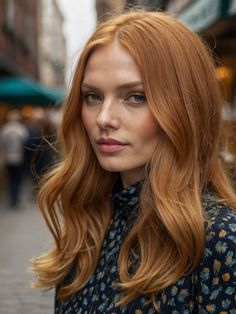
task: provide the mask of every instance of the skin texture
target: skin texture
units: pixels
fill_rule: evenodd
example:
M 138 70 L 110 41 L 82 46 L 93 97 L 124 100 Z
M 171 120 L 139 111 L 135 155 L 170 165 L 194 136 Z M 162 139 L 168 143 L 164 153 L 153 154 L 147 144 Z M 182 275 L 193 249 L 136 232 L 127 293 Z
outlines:
M 158 126 L 150 111 L 145 95 L 140 72 L 133 58 L 117 41 L 105 47 L 99 48 L 93 52 L 88 61 L 85 71 L 82 86 L 83 99 L 82 114 L 83 123 L 89 137 L 90 141 L 101 167 L 108 171 L 115 172 L 120 172 L 124 187 L 144 178 L 144 170 L 145 166 L 152 156 L 157 143 Z M 115 143 L 107 143 L 106 139 L 114 139 L 122 143 L 120 144 Z M 101 143 L 96 142 L 100 139 Z

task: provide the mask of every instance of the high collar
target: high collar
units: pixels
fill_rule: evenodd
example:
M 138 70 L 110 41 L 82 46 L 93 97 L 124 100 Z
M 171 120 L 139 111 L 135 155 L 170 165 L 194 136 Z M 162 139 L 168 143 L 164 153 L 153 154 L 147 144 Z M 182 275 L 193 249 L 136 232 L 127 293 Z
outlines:
M 143 181 L 139 181 L 125 188 L 122 185 L 121 180 L 117 180 L 117 181 L 113 189 L 111 197 L 113 201 L 114 205 L 115 208 L 120 210 L 125 209 L 125 212 L 128 214 L 130 211 L 138 206 L 140 194 L 143 183 Z

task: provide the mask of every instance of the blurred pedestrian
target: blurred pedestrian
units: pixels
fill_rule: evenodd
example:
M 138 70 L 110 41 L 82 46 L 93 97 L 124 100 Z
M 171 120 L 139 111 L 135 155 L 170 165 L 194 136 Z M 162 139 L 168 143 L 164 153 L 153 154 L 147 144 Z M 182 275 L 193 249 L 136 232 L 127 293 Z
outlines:
M 20 200 L 21 189 L 23 181 L 24 173 L 24 153 L 25 145 L 29 135 L 27 129 L 21 121 L 21 115 L 19 110 L 13 109 L 15 110 L 10 110 L 7 114 L 7 119 L 6 123 L 2 127 L 0 135 L 1 139 L 1 145 L 3 152 L 4 164 L 5 162 L 8 178 L 8 192 L 11 206 L 17 206 Z
M 54 127 L 50 121 L 45 115 L 44 110 L 36 110 L 34 114 L 28 119 L 27 124 L 29 135 L 26 145 L 26 162 L 31 178 L 32 176 L 34 187 L 36 188 L 41 177 L 44 173 L 48 171 L 49 167 L 53 165 L 54 161 L 55 153 L 50 143 L 55 139 L 53 132 Z
M 49 252 L 33 260 L 39 287 L 56 287 L 55 313 L 236 313 L 235 289 L 236 285 L 236 197 L 220 157 L 222 133 L 221 108 L 222 100 L 213 64 L 205 46 L 198 37 L 174 18 L 163 13 L 131 12 L 102 23 L 89 40 L 82 53 L 75 73 L 71 90 L 64 111 L 61 133 L 63 159 L 45 180 L 39 195 L 39 205 L 55 240 L 55 245 Z

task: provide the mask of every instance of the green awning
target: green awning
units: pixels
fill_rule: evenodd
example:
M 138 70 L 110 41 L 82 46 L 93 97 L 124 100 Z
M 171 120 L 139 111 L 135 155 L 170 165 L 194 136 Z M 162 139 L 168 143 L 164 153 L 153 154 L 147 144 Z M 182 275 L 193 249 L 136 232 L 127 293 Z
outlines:
M 26 104 L 35 105 L 46 105 L 50 106 L 56 103 L 62 103 L 65 97 L 64 93 L 59 90 L 49 88 L 39 83 L 28 78 L 22 77 L 9 77 L 0 80 L 0 102 L 3 102 L 16 105 Z
M 209 27 L 219 20 L 231 15 L 234 9 L 234 3 L 233 5 L 234 0 L 197 0 L 190 5 L 182 12 L 176 17 L 192 30 L 196 32 L 200 32 Z

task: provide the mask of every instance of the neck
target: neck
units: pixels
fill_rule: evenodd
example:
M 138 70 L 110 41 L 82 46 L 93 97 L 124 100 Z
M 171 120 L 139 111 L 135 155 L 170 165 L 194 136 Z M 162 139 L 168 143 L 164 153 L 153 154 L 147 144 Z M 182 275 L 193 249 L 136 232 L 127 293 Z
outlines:
M 124 172 L 123 172 L 120 174 L 123 186 L 125 188 L 135 183 L 144 179 L 145 175 L 145 171 L 143 167 L 141 167 L 141 168 Z

